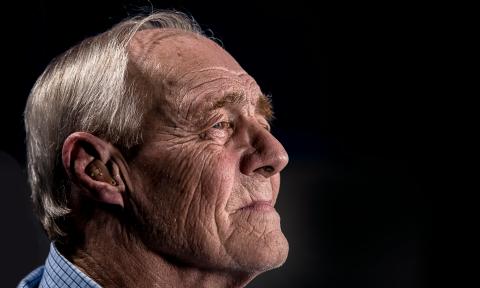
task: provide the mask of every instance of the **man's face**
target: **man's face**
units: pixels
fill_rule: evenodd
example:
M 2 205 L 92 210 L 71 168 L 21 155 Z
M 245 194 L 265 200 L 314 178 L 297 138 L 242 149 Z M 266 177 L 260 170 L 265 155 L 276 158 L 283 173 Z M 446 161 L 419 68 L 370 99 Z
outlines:
M 288 155 L 282 146 L 269 131 L 268 117 L 270 113 L 268 101 L 252 77 L 247 74 L 230 55 L 212 41 L 202 37 L 172 29 L 168 30 L 148 30 L 138 32 L 130 44 L 131 59 L 138 69 L 148 72 L 149 83 L 155 91 L 152 110 L 148 114 L 144 128 L 144 142 L 130 164 L 134 186 L 130 205 L 140 222 L 140 234 L 147 247 L 162 255 L 202 268 L 256 272 L 263 271 L 279 266 L 285 261 L 288 253 L 288 243 L 281 231 L 279 215 L 273 207 L 278 196 L 280 181 L 279 173 L 288 162 Z

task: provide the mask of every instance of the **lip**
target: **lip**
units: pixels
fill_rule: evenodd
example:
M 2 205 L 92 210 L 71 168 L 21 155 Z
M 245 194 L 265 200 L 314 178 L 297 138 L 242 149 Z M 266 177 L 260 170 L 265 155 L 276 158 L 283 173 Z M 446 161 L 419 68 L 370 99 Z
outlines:
M 243 207 L 242 206 L 241 210 L 245 210 L 261 212 L 266 212 L 275 211 L 275 210 L 271 202 L 272 201 L 255 201 Z

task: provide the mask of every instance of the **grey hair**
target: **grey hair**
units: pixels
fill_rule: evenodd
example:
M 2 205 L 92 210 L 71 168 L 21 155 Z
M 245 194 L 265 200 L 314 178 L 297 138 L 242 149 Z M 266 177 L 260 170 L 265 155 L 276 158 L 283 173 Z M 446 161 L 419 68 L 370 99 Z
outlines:
M 142 138 L 141 130 L 150 91 L 143 91 L 129 73 L 128 44 L 137 31 L 148 29 L 175 28 L 203 35 L 197 23 L 186 15 L 176 11 L 160 11 L 145 17 L 136 17 L 121 22 L 102 34 L 86 39 L 53 60 L 37 80 L 29 95 L 25 111 L 25 117 L 28 175 L 32 193 L 34 208 L 40 221 L 51 241 L 67 236 L 65 225 L 66 218 L 71 211 L 69 204 L 70 185 L 61 161 L 61 153 L 64 140 L 72 133 L 78 131 L 88 132 L 100 137 L 125 151 L 141 143 Z

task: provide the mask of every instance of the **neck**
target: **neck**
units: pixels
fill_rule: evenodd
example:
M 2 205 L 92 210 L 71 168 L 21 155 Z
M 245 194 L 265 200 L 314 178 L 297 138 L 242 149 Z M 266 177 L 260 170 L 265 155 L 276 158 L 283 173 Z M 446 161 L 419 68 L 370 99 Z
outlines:
M 174 259 L 159 254 L 148 249 L 139 238 L 129 232 L 111 216 L 105 213 L 97 213 L 91 218 L 96 220 L 83 225 L 83 235 L 74 238 L 83 240 L 70 243 L 68 247 L 58 247 L 69 260 L 103 287 L 229 287 L 244 287 L 255 275 L 243 272 L 221 271 L 202 269 L 179 263 Z

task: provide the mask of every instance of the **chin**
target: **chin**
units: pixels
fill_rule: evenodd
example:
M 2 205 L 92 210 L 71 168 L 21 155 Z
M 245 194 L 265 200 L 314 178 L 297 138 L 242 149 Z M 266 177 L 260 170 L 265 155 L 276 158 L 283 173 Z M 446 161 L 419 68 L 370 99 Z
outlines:
M 255 260 L 256 265 L 255 270 L 258 271 L 267 271 L 282 266 L 285 262 L 287 258 L 289 250 L 289 246 L 288 242 L 283 233 L 279 232 L 277 236 L 273 237 L 268 237 L 266 241 L 268 243 L 262 243 L 264 247 L 258 247 L 257 256 Z
M 289 250 L 289 245 L 287 240 L 281 231 L 276 231 L 264 237 L 253 240 L 247 241 L 242 245 L 244 248 L 237 252 L 236 262 L 239 270 L 256 274 L 277 268 L 283 265 L 287 258 Z

